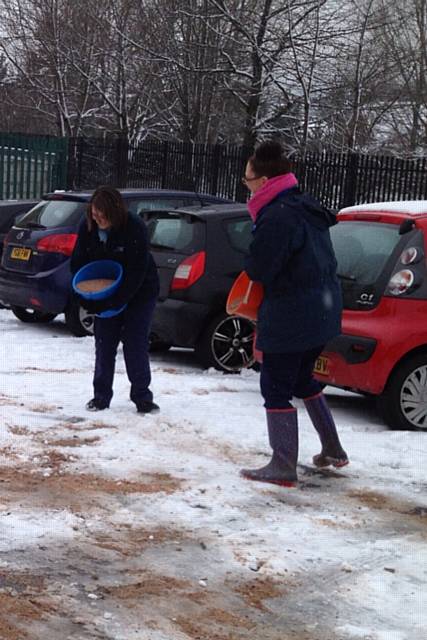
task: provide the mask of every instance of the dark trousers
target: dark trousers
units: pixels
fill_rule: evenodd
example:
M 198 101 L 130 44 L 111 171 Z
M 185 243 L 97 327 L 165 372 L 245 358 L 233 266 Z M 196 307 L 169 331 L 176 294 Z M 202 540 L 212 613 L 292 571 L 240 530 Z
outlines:
M 291 397 L 307 398 L 317 394 L 321 391 L 321 385 L 313 378 L 313 369 L 315 361 L 322 351 L 324 346 L 307 351 L 294 353 L 287 353 L 275 354 L 263 353 L 260 380 L 261 392 L 264 399 L 264 405 L 266 409 L 281 409 L 292 408 Z
M 156 299 L 152 299 L 140 303 L 134 302 L 121 313 L 110 318 L 95 318 L 94 328 L 96 356 L 93 382 L 95 399 L 108 405 L 113 395 L 113 382 L 117 349 L 120 341 L 122 339 L 124 357 L 127 375 L 131 384 L 130 397 L 135 404 L 145 401 L 152 401 L 153 395 L 149 388 L 151 380 L 151 372 L 148 352 L 149 346 L 149 335 Z

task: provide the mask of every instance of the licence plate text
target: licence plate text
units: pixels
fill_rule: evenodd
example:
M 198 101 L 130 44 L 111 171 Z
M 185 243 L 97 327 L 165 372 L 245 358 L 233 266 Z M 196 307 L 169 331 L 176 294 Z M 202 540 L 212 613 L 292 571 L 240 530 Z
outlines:
M 31 249 L 27 248 L 14 247 L 11 252 L 11 257 L 14 259 L 29 261 L 31 254 Z
M 314 373 L 321 375 L 329 375 L 329 363 L 328 358 L 321 356 L 316 360 L 314 367 Z

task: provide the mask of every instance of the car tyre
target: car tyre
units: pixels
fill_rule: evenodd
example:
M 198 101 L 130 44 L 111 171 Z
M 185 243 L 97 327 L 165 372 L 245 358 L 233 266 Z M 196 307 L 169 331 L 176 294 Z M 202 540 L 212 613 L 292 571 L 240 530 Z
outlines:
M 244 368 L 251 368 L 255 362 L 253 353 L 254 323 L 247 319 L 222 313 L 214 318 L 203 333 L 196 346 L 196 356 L 203 366 L 210 367 L 229 373 L 238 373 Z
M 52 321 L 56 316 L 56 314 L 46 313 L 39 311 L 34 309 L 16 306 L 12 306 L 11 309 L 12 313 L 21 321 L 27 323 L 48 323 Z
M 422 353 L 410 357 L 401 363 L 391 376 L 384 391 L 378 399 L 379 409 L 385 422 L 393 430 L 427 430 L 427 353 Z
M 77 337 L 82 337 L 90 335 L 93 335 L 94 329 L 94 315 L 89 313 L 79 304 L 77 300 L 72 299 L 67 306 L 65 313 L 65 323 L 70 332 Z

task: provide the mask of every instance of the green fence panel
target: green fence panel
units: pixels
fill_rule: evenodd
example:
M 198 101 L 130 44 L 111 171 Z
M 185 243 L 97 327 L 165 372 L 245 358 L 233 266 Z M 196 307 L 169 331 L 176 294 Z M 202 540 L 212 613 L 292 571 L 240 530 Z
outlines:
M 7 133 L 0 133 L 0 200 L 9 199 L 38 198 L 48 191 L 66 188 L 67 160 L 68 148 L 67 139 L 48 136 L 36 136 Z

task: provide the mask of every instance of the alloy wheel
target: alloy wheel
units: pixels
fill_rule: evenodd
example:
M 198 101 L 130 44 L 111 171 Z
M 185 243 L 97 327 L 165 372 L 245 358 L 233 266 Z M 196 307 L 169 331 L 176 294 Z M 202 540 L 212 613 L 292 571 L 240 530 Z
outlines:
M 80 307 L 79 312 L 79 319 L 82 326 L 87 333 L 92 334 L 94 333 L 94 317 L 96 317 L 92 314 L 89 314 L 84 308 Z
M 213 357 L 219 368 L 229 372 L 237 372 L 244 368 L 250 368 L 255 362 L 253 351 L 254 325 L 251 321 L 235 316 L 230 316 L 222 320 L 216 327 L 211 336 L 211 349 Z

